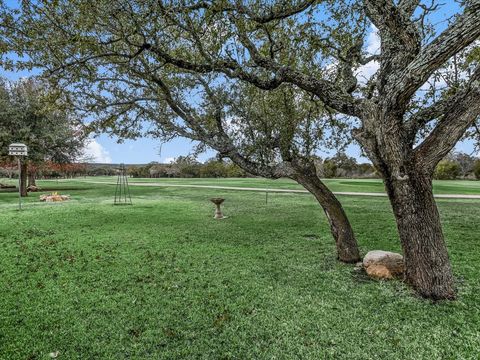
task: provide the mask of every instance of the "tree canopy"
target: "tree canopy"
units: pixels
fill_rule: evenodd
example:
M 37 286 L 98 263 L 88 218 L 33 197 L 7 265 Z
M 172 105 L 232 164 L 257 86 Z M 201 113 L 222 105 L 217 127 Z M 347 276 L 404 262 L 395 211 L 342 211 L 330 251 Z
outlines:
M 10 82 L 4 81 L 0 82 L 0 156 L 8 156 L 8 145 L 15 142 L 23 142 L 29 147 L 29 160 L 35 162 L 51 161 L 60 163 L 76 160 L 83 150 L 85 135 L 80 126 L 80 122 L 73 117 L 68 111 L 50 103 L 48 99 L 49 91 L 45 83 L 31 79 L 23 79 L 16 82 Z

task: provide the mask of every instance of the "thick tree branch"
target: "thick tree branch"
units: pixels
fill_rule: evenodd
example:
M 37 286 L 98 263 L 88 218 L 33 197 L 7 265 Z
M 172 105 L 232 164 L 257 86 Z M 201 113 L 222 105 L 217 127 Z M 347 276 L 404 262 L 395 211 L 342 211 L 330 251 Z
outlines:
M 466 91 L 463 97 L 456 97 L 456 102 L 451 104 L 436 127 L 419 146 L 415 149 L 414 154 L 418 164 L 425 170 L 432 173 L 436 165 L 441 159 L 445 157 L 448 153 L 462 137 L 467 129 L 474 124 L 480 115 L 480 64 L 475 71 L 468 85 L 468 91 Z
M 420 0 L 400 0 L 398 7 L 407 17 L 411 17 L 413 14 L 415 10 L 419 5 L 420 4 Z
M 359 116 L 361 113 L 361 102 L 355 99 L 349 94 L 343 91 L 335 84 L 329 81 L 312 77 L 286 66 L 281 65 L 268 58 L 261 56 L 251 42 L 246 37 L 242 37 L 244 45 L 248 45 L 248 49 L 255 63 L 265 69 L 273 72 L 275 76 L 269 79 L 265 79 L 244 70 L 244 68 L 234 61 L 228 60 L 219 60 L 208 63 L 195 63 L 171 56 L 167 52 L 156 46 L 150 46 L 150 50 L 165 62 L 173 65 L 179 68 L 200 73 L 219 72 L 224 74 L 231 78 L 236 78 L 252 84 L 263 90 L 273 90 L 279 86 L 284 82 L 288 82 L 297 86 L 316 95 L 326 104 L 332 108 L 342 113 L 352 116 Z
M 458 17 L 456 21 L 433 41 L 423 49 L 405 69 L 399 78 L 389 95 L 393 104 L 402 107 L 409 102 L 414 93 L 424 84 L 433 73 L 436 70 L 455 54 L 469 45 L 480 37 L 480 2 L 476 1 L 466 9 L 464 14 Z
M 444 99 L 442 99 L 427 107 L 421 109 L 410 117 L 410 118 L 405 124 L 408 136 L 412 143 L 414 141 L 418 131 L 423 127 L 433 120 L 440 118 L 444 114 L 455 106 L 472 90 L 468 87 L 459 91 L 454 95 Z
M 394 4 L 392 0 L 364 0 L 366 12 L 373 24 L 382 32 L 393 35 L 404 43 L 408 43 L 414 41 L 419 41 L 418 34 L 407 17 L 403 16 L 399 8 Z
M 369 18 L 384 36 L 382 36 L 382 47 L 387 49 L 390 47 L 399 48 L 400 43 L 405 50 L 415 54 L 420 46 L 420 39 L 418 31 L 408 17 L 404 16 L 401 10 L 394 4 L 392 0 L 364 0 L 366 12 Z
M 316 0 L 304 0 L 306 1 L 301 1 L 297 4 L 292 4 L 292 1 L 285 1 L 276 6 L 272 6 L 266 11 L 253 11 L 248 7 L 237 1 L 233 4 L 228 2 L 215 2 L 209 3 L 204 1 L 198 2 L 193 5 L 168 7 L 160 1 L 161 5 L 165 9 L 174 13 L 181 11 L 189 11 L 208 10 L 214 13 L 219 13 L 234 12 L 241 15 L 245 15 L 250 20 L 260 24 L 265 24 L 277 20 L 282 20 L 300 13 L 304 11 L 314 4 Z
M 291 5 L 290 1 L 285 2 L 279 6 L 270 7 L 269 11 L 265 12 L 262 14 L 257 14 L 249 10 L 248 7 L 241 5 L 237 1 L 236 9 L 238 13 L 247 15 L 249 19 L 260 24 L 264 24 L 273 21 L 277 20 L 281 20 L 300 13 L 304 11 L 312 5 L 316 0 L 305 0 L 307 1 L 302 1 L 295 5 Z
M 340 86 L 330 81 L 315 77 L 309 76 L 288 66 L 277 63 L 272 59 L 261 55 L 255 45 L 250 39 L 245 31 L 242 30 L 242 26 L 237 26 L 239 39 L 243 46 L 248 50 L 251 57 L 255 64 L 273 72 L 281 79 L 285 82 L 293 84 L 304 90 L 314 94 L 328 106 L 344 114 L 358 117 L 361 113 L 361 103 L 352 96 L 344 89 Z
M 236 78 L 250 83 L 264 90 L 274 90 L 285 81 L 279 76 L 268 79 L 263 78 L 245 70 L 236 61 L 221 59 L 207 63 L 208 62 L 193 62 L 172 56 L 168 53 L 157 46 L 151 46 L 150 50 L 167 64 L 173 65 L 181 69 L 195 72 L 203 74 L 214 72 L 222 73 L 231 78 Z

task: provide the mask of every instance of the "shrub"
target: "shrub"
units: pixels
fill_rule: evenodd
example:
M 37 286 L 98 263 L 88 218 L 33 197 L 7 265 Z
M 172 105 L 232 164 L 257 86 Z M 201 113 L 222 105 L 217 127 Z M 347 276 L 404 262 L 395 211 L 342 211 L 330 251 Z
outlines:
M 328 178 L 333 178 L 337 176 L 337 172 L 338 168 L 336 164 L 332 161 L 327 159 L 323 163 L 323 177 Z
M 480 180 L 480 159 L 478 160 L 476 160 L 474 164 L 473 170 L 474 176 L 475 174 L 476 179 Z
M 438 163 L 438 164 L 435 170 L 434 177 L 435 179 L 446 180 L 452 180 L 456 178 L 460 175 L 461 171 L 461 169 L 460 165 L 456 162 L 449 160 L 443 160 Z

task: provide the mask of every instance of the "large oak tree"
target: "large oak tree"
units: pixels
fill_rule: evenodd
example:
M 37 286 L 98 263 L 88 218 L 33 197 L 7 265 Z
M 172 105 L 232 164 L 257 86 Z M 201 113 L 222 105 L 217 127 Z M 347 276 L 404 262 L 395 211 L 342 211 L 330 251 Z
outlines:
M 100 94 L 114 80 L 125 85 L 116 91 L 127 91 L 139 84 L 143 86 L 160 71 L 179 69 L 192 73 L 211 74 L 241 81 L 269 91 L 288 83 L 314 96 L 331 112 L 349 117 L 355 126 L 352 134 L 383 177 L 396 220 L 407 268 L 407 279 L 420 295 L 435 299 L 451 299 L 455 297 L 453 277 L 437 209 L 432 192 L 432 176 L 436 165 L 478 120 L 480 109 L 480 68 L 476 61 L 464 62 L 463 58 L 480 35 L 480 4 L 478 0 L 462 1 L 444 29 L 432 27 L 429 20 L 439 8 L 439 4 L 427 5 L 418 0 L 310 1 L 143 1 L 79 1 L 24 1 L 19 12 L 6 10 L 3 15 L 3 48 L 14 50 L 27 61 L 21 62 L 28 67 L 43 67 L 59 87 L 80 93 L 91 92 L 93 82 Z M 438 96 L 423 95 L 422 90 L 438 72 L 457 64 L 459 56 L 465 66 L 452 84 L 447 83 Z M 365 43 L 373 26 L 379 31 L 380 51 L 374 54 L 368 53 Z M 379 66 L 374 75 L 361 82 L 355 72 L 373 62 Z

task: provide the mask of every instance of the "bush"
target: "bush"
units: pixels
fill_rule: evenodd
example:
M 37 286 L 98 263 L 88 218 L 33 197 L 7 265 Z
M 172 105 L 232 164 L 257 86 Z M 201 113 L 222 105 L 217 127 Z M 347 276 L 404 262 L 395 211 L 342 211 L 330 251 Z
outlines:
M 218 161 L 214 159 L 212 159 L 201 165 L 200 172 L 200 177 L 207 178 L 223 178 L 228 177 L 227 170 L 225 165 L 222 161 Z
M 322 174 L 324 178 L 332 178 L 336 177 L 338 168 L 336 164 L 332 161 L 327 159 L 323 163 L 323 174 Z
M 237 165 L 233 163 L 229 163 L 226 165 L 227 177 L 232 177 L 236 178 L 245 177 L 247 176 L 247 173 Z
M 456 162 L 449 160 L 443 160 L 438 163 L 434 173 L 434 177 L 435 179 L 444 180 L 452 180 L 458 177 L 461 173 L 461 169 L 460 165 Z
M 473 167 L 473 172 L 476 178 L 476 179 L 480 180 L 480 159 L 478 160 L 476 160 Z

